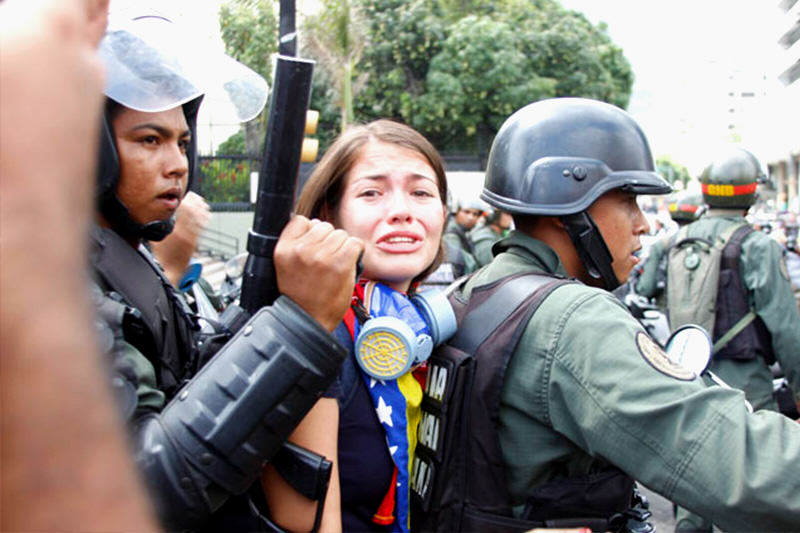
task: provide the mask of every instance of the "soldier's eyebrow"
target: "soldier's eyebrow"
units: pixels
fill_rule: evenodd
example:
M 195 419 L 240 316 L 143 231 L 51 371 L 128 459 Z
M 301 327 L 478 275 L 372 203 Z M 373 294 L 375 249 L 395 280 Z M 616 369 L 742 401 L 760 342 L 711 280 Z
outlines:
M 145 123 L 132 127 L 129 131 L 132 133 L 144 129 L 151 129 L 155 131 L 160 135 L 164 137 L 171 137 L 173 133 L 170 129 L 165 127 L 158 124 L 150 123 Z M 191 133 L 189 129 L 186 129 L 179 133 L 178 137 L 181 138 L 190 137 Z

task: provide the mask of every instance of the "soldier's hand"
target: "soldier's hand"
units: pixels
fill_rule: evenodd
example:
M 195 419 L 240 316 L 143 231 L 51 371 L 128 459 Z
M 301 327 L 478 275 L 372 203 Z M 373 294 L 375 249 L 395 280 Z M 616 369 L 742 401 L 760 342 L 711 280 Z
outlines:
M 281 234 L 274 253 L 274 259 L 279 291 L 294 301 L 329 331 L 334 331 L 350 304 L 355 280 L 357 261 L 364 247 L 363 242 L 341 230 L 334 229 L 330 223 L 311 220 L 295 214 Z

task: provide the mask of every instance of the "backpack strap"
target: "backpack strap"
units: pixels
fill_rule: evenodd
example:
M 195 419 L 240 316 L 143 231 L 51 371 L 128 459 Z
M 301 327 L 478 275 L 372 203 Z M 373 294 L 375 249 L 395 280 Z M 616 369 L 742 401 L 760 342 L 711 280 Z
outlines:
M 455 337 L 449 343 L 467 353 L 474 354 L 477 349 L 513 312 L 516 308 L 532 294 L 549 283 L 562 284 L 570 281 L 541 274 L 526 274 L 514 278 L 504 284 L 491 296 L 477 307 L 469 311 L 460 323 Z
M 757 315 L 753 309 L 752 309 L 747 313 L 738 321 L 721 337 L 715 342 L 712 348 L 712 355 L 716 354 L 723 348 L 746 327 L 755 319 Z
M 739 259 L 741 252 L 741 247 L 744 240 L 749 234 L 755 231 L 753 227 L 746 223 L 737 226 L 733 226 L 721 235 L 720 240 L 725 243 L 722 253 L 720 268 L 739 271 L 740 264 Z M 752 308 L 743 316 L 722 336 L 714 343 L 712 350 L 712 356 L 721 350 L 756 318 L 755 310 Z M 745 291 L 745 287 L 740 287 L 741 291 Z

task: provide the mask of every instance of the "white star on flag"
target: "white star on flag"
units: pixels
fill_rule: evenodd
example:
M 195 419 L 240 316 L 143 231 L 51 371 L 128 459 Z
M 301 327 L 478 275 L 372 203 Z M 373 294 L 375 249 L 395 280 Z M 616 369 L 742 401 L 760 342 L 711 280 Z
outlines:
M 393 423 L 391 417 L 392 411 L 392 407 L 387 405 L 384 401 L 382 396 L 379 396 L 379 403 L 376 409 L 379 419 L 380 423 L 386 423 L 388 426 L 393 427 Z
M 391 446 L 389 447 L 390 455 L 392 455 L 396 452 L 398 447 L 396 446 Z
M 370 378 L 370 388 L 372 388 L 376 385 L 377 381 L 373 378 Z

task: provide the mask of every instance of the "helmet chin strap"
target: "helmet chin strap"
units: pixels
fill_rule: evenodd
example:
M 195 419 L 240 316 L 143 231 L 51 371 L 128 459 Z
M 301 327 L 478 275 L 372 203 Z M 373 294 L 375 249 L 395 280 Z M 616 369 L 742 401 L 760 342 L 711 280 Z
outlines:
M 125 238 L 142 239 L 152 241 L 160 241 L 170 234 L 174 228 L 175 220 L 174 216 L 164 220 L 155 221 L 144 224 L 137 223 L 132 218 L 128 210 L 117 197 L 114 195 L 101 203 L 101 211 L 106 220 L 116 232 Z
M 601 234 L 594 221 L 586 211 L 574 214 L 564 215 L 559 217 L 571 239 L 580 259 L 591 277 L 601 279 L 606 289 L 610 291 L 617 288 L 620 284 L 612 267 L 613 258 Z

